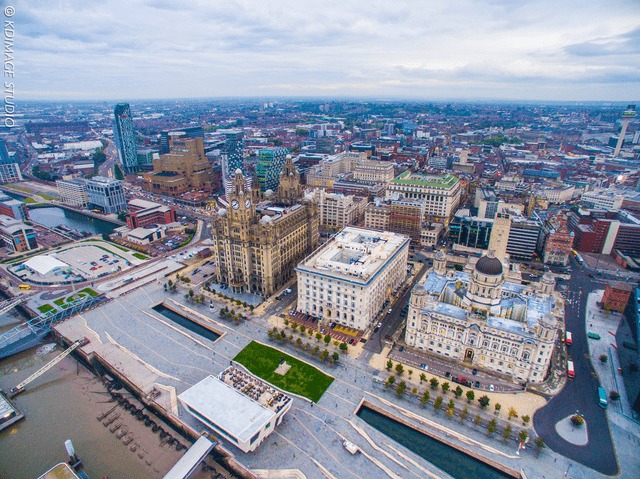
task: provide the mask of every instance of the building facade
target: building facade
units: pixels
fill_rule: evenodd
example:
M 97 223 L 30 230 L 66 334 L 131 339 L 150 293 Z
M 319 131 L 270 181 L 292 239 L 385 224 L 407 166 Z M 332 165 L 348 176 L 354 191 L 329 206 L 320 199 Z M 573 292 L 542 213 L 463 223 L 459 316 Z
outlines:
M 118 148 L 119 159 L 125 173 L 132 173 L 138 171 L 138 162 L 136 144 L 133 129 L 132 117 L 129 103 L 117 103 L 114 109 L 115 126 L 114 130 L 114 134 L 117 150 Z
M 88 197 L 85 179 L 62 179 L 55 182 L 62 202 L 73 206 L 84 207 L 88 206 Z
M 0 238 L 6 247 L 12 251 L 18 252 L 29 251 L 38 248 L 35 232 L 31 227 L 18 220 L 4 215 L 0 215 Z
M 410 237 L 414 245 L 420 244 L 421 238 L 421 233 L 425 211 L 425 201 L 416 199 L 403 199 L 392 199 L 385 201 L 375 201 L 367 205 L 365 212 L 365 227 L 370 228 L 379 229 L 405 235 Z
M 454 214 L 460 203 L 462 188 L 459 179 L 452 175 L 427 175 L 408 171 L 393 179 L 386 187 L 386 199 L 390 199 L 396 194 L 408 199 L 425 200 L 425 219 L 429 221 L 440 222 L 447 225 Z
M 566 266 L 569 264 L 569 259 L 573 246 L 574 235 L 569 230 L 567 224 L 567 217 L 563 212 L 553 216 L 546 222 L 545 226 L 549 230 L 544 244 L 543 255 L 543 263 Z
M 319 211 L 320 225 L 329 228 L 341 229 L 346 226 L 356 224 L 363 212 L 366 202 L 366 198 L 336 193 L 328 193 L 322 189 L 318 189 L 313 193 L 315 202 L 317 202 Z
M 232 130 L 225 132 L 225 138 L 223 156 L 223 178 L 230 180 L 234 175 L 236 170 L 239 169 L 246 175 L 243 152 L 244 145 L 243 140 L 243 130 Z
M 99 209 L 106 214 L 116 214 L 127 209 L 127 206 L 122 181 L 104 177 L 97 176 L 85 181 L 89 207 Z
M 232 190 L 229 195 L 229 209 L 220 209 L 212 222 L 212 238 L 215 245 L 215 255 L 218 268 L 217 281 L 228 286 L 233 292 L 248 292 L 269 297 L 293 277 L 293 269 L 297 263 L 314 250 L 318 244 L 318 212 L 316 203 L 308 201 L 290 206 L 280 202 L 276 195 L 267 201 L 261 201 L 259 190 L 255 189 L 249 190 L 241 171 L 237 170 L 233 181 Z
M 410 237 L 389 232 L 383 232 L 350 226 L 345 228 L 328 242 L 295 267 L 298 281 L 298 311 L 323 319 L 326 323 L 333 322 L 360 330 L 369 328 L 393 292 L 398 289 L 406 277 Z
M 129 214 L 126 219 L 128 227 L 132 229 L 143 227 L 150 225 L 164 225 L 176 222 L 176 217 L 175 208 L 139 199 L 135 199 L 128 202 L 129 210 Z
M 192 139 L 182 138 L 170 141 L 170 153 L 161 155 L 159 159 L 153 161 L 153 173 L 145 176 L 146 180 L 143 185 L 145 189 L 154 193 L 168 196 L 177 197 L 193 190 L 211 191 L 212 169 L 211 164 L 205 156 L 203 138 L 197 137 Z
M 394 177 L 394 168 L 392 163 L 378 160 L 360 160 L 355 166 L 353 170 L 353 180 L 360 182 L 371 183 L 385 185 L 389 183 Z
M 615 284 L 607 283 L 602 300 L 603 305 L 606 310 L 616 311 L 622 313 L 625 309 L 629 300 L 633 287 L 627 283 L 621 282 L 616 282 Z
M 407 345 L 474 366 L 492 370 L 522 382 L 538 383 L 544 381 L 548 370 L 555 341 L 564 313 L 560 306 L 561 302 L 552 297 L 555 282 L 551 274 L 545 274 L 536 289 L 506 281 L 503 265 L 491 252 L 478 260 L 471 272 L 447 272 L 446 267 L 446 256 L 442 251 L 436 254 L 433 270 L 428 273 L 423 281 L 414 287 L 411 296 L 405 338 Z
M 9 183 L 23 180 L 17 157 L 10 157 L 4 140 L 0 140 L 0 183 Z
M 20 221 L 29 220 L 29 215 L 28 210 L 25 204 L 21 201 L 12 198 L 0 192 L 0 215 L 5 215 Z
M 263 193 L 267 190 L 275 191 L 278 187 L 282 168 L 286 160 L 288 152 L 287 148 L 276 147 L 272 148 L 261 149 L 258 154 L 258 160 L 256 168 L 256 176 L 260 189 Z

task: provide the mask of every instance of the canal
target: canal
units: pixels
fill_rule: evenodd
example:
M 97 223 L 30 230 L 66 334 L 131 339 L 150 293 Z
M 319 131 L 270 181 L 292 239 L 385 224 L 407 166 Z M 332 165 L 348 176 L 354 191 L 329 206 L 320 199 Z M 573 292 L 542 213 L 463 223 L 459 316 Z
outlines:
M 111 234 L 118 226 L 109 222 L 87 216 L 77 212 L 64 209 L 57 207 L 45 207 L 41 208 L 35 208 L 29 209 L 29 218 L 35 222 L 51 228 L 61 225 L 67 226 L 67 227 L 80 232 L 85 231 L 91 233 L 91 235 L 100 235 L 104 233 Z
M 451 476 L 456 479 L 506 479 L 511 477 L 478 460 L 439 441 L 374 410 L 364 405 L 359 410 L 357 415 L 371 426 L 404 446 Z

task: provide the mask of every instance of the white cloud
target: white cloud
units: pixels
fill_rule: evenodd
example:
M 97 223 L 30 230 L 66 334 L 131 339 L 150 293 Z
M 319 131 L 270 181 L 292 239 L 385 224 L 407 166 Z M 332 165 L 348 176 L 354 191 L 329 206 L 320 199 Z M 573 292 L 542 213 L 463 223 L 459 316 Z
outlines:
M 634 0 L 612 0 L 606 4 L 592 0 L 562 2 L 541 0 L 520 3 L 503 0 L 444 2 L 333 1 L 283 0 L 276 2 L 246 1 L 193 1 L 184 6 L 166 0 L 93 2 L 69 0 L 60 2 L 24 1 L 16 2 L 15 29 L 17 99 L 74 98 L 68 94 L 97 99 L 291 95 L 360 95 L 423 98 L 493 98 L 528 99 L 625 100 L 637 97 L 640 56 L 640 9 Z M 607 85 L 608 98 L 592 98 L 595 92 L 602 96 L 602 85 Z

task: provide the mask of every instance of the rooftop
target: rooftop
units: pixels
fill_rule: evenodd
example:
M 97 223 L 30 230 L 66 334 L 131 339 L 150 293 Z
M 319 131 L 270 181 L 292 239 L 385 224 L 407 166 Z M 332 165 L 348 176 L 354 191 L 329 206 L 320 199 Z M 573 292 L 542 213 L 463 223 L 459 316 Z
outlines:
M 392 184 L 401 185 L 403 184 L 410 185 L 445 188 L 451 188 L 460 180 L 455 176 L 450 174 L 442 175 L 427 175 L 408 171 L 403 173 L 390 182 Z

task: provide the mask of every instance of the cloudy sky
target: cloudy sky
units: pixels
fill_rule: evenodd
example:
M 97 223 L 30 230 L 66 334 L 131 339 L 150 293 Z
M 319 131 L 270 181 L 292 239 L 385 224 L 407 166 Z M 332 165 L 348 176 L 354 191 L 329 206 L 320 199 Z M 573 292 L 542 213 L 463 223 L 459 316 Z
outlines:
M 349 97 L 428 99 L 496 99 L 606 101 L 632 101 L 640 97 L 640 2 L 636 0 L 492 0 L 470 1 L 287 0 L 193 1 L 146 0 L 132 1 L 104 0 L 19 0 L 9 4 L 14 6 L 16 75 L 16 100 L 78 99 L 117 100 L 190 97 Z

